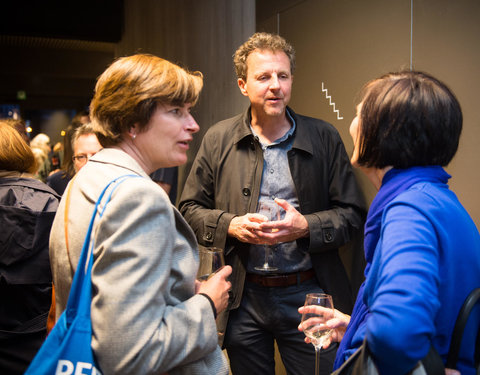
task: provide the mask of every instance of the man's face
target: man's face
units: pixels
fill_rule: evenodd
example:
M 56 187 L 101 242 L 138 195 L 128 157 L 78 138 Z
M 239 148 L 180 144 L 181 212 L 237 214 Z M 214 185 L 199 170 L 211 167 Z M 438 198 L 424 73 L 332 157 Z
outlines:
M 293 79 L 290 68 L 290 62 L 287 55 L 282 51 L 273 52 L 269 50 L 255 50 L 247 57 L 247 76 L 246 80 L 238 79 L 238 84 L 242 94 L 248 97 L 251 103 L 252 111 L 252 116 L 260 117 L 269 116 L 283 116 L 287 105 L 290 99 Z
M 99 142 L 95 134 L 85 134 L 79 136 L 74 145 L 74 149 L 73 161 L 75 172 L 77 172 L 85 165 L 89 158 L 102 149 L 102 147 Z

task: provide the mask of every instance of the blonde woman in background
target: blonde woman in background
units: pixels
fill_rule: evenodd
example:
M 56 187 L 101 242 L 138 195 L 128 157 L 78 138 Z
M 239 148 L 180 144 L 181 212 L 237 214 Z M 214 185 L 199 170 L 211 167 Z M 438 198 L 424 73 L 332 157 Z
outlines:
M 35 158 L 37 162 L 37 170 L 34 176 L 45 183 L 51 169 L 51 163 L 49 158 L 49 154 L 51 150 L 50 143 L 50 139 L 47 135 L 43 133 L 39 133 L 31 140 L 30 145 L 34 154 Z

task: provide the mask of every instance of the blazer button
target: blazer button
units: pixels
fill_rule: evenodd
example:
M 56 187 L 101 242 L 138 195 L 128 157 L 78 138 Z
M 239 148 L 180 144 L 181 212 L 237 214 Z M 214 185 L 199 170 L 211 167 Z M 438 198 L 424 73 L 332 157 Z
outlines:
M 250 193 L 250 189 L 246 188 L 245 187 L 242 191 L 243 195 L 246 196 L 250 196 L 251 192 Z
M 211 232 L 207 232 L 205 236 L 205 237 L 207 240 L 211 240 L 213 238 L 213 234 Z

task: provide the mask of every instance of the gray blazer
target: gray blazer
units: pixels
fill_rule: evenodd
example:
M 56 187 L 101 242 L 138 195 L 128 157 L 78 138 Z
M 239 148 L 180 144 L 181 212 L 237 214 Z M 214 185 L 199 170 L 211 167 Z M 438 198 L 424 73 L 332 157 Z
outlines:
M 67 224 L 69 255 L 66 249 L 64 219 L 67 192 L 63 196 L 52 227 L 50 241 L 50 259 L 56 291 L 56 309 L 57 319 L 66 306 L 73 273 L 77 264 L 94 205 L 102 189 L 114 178 L 126 174 L 140 175 L 146 178 L 131 178 L 122 183 L 114 193 L 102 218 L 95 222 L 92 235 L 95 241 L 92 275 L 92 296 L 91 313 L 93 333 L 92 346 L 103 374 L 160 374 L 166 372 L 170 374 L 228 374 L 228 366 L 226 360 L 217 343 L 217 334 L 214 316 L 209 302 L 203 295 L 195 295 L 194 284 L 198 263 L 197 243 L 193 232 L 169 200 L 162 188 L 152 181 L 133 158 L 119 149 L 102 149 L 79 172 L 72 182 Z

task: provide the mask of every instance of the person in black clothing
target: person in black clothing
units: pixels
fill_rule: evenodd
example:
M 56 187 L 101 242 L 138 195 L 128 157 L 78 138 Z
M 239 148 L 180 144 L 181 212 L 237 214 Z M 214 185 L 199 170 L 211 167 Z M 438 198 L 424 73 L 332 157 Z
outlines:
M 292 375 L 314 373 L 315 353 L 312 345 L 305 345 L 303 333 L 296 330 L 300 319 L 296 308 L 305 302 L 305 293 L 322 292 L 331 294 L 336 307 L 350 312 L 353 305 L 353 289 L 338 251 L 339 247 L 352 243 L 354 236 L 362 230 L 366 208 L 348 157 L 338 131 L 328 122 L 295 113 L 288 105 L 292 91 L 295 54 L 293 47 L 278 34 L 256 33 L 237 49 L 234 60 L 240 92 L 250 100 L 250 106 L 241 114 L 213 125 L 205 134 L 182 193 L 179 209 L 196 234 L 199 245 L 224 248 L 226 263 L 232 266 L 232 293 L 228 311 L 217 320 L 229 358 L 232 374 L 274 374 L 274 340 L 277 345 L 287 372 Z M 320 367 L 323 374 L 331 374 L 336 347 L 331 347 L 322 353 Z M 259 210 L 264 202 L 280 209 L 280 220 L 270 220 Z M 276 268 L 272 271 L 264 268 L 266 253 L 264 245 L 275 247 L 268 262 Z M 362 255 L 362 247 L 352 250 Z
M 42 182 L 34 178 L 33 174 L 36 170 L 36 162 L 31 149 L 16 130 L 5 121 L 0 121 L 0 228 L 0 301 L 0 374 L 23 374 L 27 367 L 46 337 L 46 323 L 52 296 L 52 278 L 49 260 L 49 238 L 51 226 L 58 206 L 59 197 L 52 189 Z
M 150 174 L 151 179 L 162 187 L 169 196 L 171 203 L 175 206 L 177 196 L 178 174 L 178 167 L 170 167 L 168 168 L 161 168 Z

